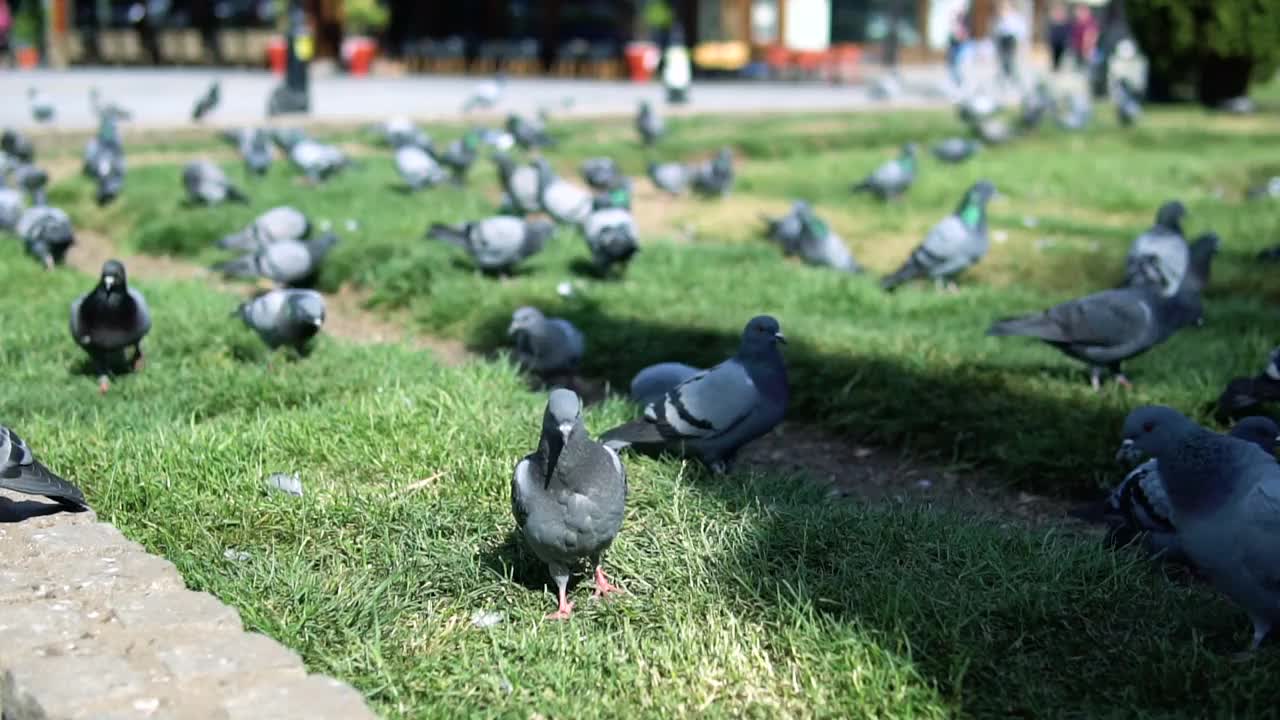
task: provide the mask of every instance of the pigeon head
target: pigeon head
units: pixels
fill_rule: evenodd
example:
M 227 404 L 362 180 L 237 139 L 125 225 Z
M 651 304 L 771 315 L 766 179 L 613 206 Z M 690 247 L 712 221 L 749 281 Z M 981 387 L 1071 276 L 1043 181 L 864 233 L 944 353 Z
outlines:
M 1252 416 L 1240 420 L 1236 425 L 1232 427 L 1229 434 L 1233 437 L 1253 443 L 1257 445 L 1269 454 L 1274 455 L 1275 446 L 1280 440 L 1280 425 L 1270 418 L 1262 416 Z
M 127 280 L 125 266 L 117 260 L 108 260 L 102 267 L 99 286 L 108 294 L 122 293 L 127 292 Z
M 526 332 L 534 334 L 540 333 L 545 322 L 545 315 L 535 307 L 526 306 L 518 309 L 514 312 L 508 330 L 508 336 L 514 335 L 519 332 Z
M 1122 444 L 1116 456 L 1118 460 L 1133 464 L 1144 454 L 1159 458 L 1173 452 L 1183 438 L 1198 427 L 1195 424 L 1176 410 L 1165 406 L 1142 406 L 1130 412 L 1124 423 L 1122 435 L 1123 439 Z
M 901 154 L 904 159 L 914 159 L 916 155 L 918 148 L 917 144 L 913 142 L 908 142 L 903 145 L 901 149 Z
M 312 334 L 323 326 L 325 318 L 325 307 L 321 296 L 313 292 L 297 292 L 290 294 L 286 302 L 286 308 L 290 318 L 302 325 L 308 325 L 313 329 Z
M 1273 349 L 1269 355 L 1268 362 L 1264 370 L 1264 374 L 1273 379 L 1280 381 L 1280 345 Z
M 978 227 L 986 221 L 984 211 L 987 203 L 996 193 L 996 187 L 990 182 L 982 179 L 967 190 L 956 213 L 969 227 Z
M 773 316 L 763 315 L 751 319 L 744 329 L 741 342 L 740 354 L 754 354 L 766 350 L 775 350 L 777 343 L 786 343 L 785 337 L 781 331 L 779 322 Z
M 808 202 L 801 200 L 794 201 L 791 209 L 792 213 L 801 216 L 812 213 L 812 209 Z
M 1164 203 L 1158 210 L 1155 221 L 1157 225 L 1177 231 L 1181 234 L 1181 222 L 1186 214 L 1186 208 L 1180 201 L 1175 200 Z
M 561 457 L 572 438 L 585 432 L 581 417 L 582 404 L 578 395 L 572 391 L 564 388 L 556 388 L 550 393 L 546 410 L 544 414 L 540 446 L 540 450 L 545 456 L 547 465 L 546 480 L 548 486 Z
M 20 167 L 15 173 L 17 179 L 20 185 L 25 189 L 31 192 L 44 188 L 48 184 L 48 173 L 41 168 L 28 164 Z

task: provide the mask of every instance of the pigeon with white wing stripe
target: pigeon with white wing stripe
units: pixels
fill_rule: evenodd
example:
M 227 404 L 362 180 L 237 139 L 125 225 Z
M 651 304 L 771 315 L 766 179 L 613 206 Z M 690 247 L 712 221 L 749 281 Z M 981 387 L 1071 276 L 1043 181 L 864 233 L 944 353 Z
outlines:
M 73 484 L 55 474 L 37 460 L 26 442 L 8 427 L 0 425 L 0 487 L 25 494 L 43 496 L 54 500 L 68 509 L 76 511 L 87 510 L 88 506 L 81 490 Z

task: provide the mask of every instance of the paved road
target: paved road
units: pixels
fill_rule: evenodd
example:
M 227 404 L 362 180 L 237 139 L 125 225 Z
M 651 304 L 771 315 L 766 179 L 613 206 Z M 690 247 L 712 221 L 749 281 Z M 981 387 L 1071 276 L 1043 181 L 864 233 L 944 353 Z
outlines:
M 133 110 L 136 127 L 178 127 L 190 124 L 189 115 L 195 99 L 214 77 L 222 79 L 222 105 L 208 120 L 214 126 L 244 125 L 263 122 L 266 99 L 278 80 L 266 71 L 194 69 L 152 69 L 81 68 L 62 71 L 7 71 L 0 73 L 0 97 L 11 100 L 0 105 L 0 127 L 30 127 L 32 123 L 25 97 L 28 87 L 37 86 L 56 104 L 58 129 L 89 130 L 97 123 L 88 106 L 88 90 L 96 85 L 106 98 Z M 455 117 L 478 81 L 477 77 L 420 75 L 358 78 L 316 74 L 312 80 L 312 119 L 337 122 L 369 121 L 400 113 L 425 119 Z M 724 81 L 706 81 L 694 85 L 691 103 L 678 112 L 737 112 L 872 109 L 886 106 L 869 98 L 866 85 Z M 567 98 L 574 104 L 564 114 L 598 115 L 632 113 L 640 99 L 662 100 L 661 88 L 657 85 L 546 78 L 512 78 L 499 111 L 532 112 L 544 105 L 554 110 Z M 946 102 L 940 93 L 943 71 L 934 65 L 903 70 L 904 94 L 893 106 L 927 106 Z

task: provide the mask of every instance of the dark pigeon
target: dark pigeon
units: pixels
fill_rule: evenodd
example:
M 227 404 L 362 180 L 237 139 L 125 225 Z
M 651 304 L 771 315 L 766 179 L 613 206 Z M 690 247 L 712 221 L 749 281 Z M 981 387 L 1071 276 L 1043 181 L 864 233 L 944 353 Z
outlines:
M 67 509 L 74 511 L 88 510 L 88 505 L 81 490 L 73 484 L 53 473 L 36 458 L 24 440 L 8 427 L 0 425 L 0 488 L 25 494 L 43 496 L 54 500 Z
M 125 268 L 119 261 L 109 260 L 103 266 L 99 282 L 91 292 L 77 298 L 71 305 L 69 326 L 72 337 L 89 355 L 98 379 L 100 392 L 105 393 L 109 390 L 109 375 L 112 367 L 123 363 L 125 351 L 132 348 L 133 354 L 128 363 L 134 371 L 140 370 L 145 362 L 141 344 L 151 328 L 151 319 L 147 303 L 140 292 L 128 286 Z

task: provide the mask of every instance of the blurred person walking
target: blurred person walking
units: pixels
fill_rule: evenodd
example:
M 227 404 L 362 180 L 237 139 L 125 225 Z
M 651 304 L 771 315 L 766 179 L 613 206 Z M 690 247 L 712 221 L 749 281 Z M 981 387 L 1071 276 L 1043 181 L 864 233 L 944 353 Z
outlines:
M 1048 40 L 1051 52 L 1052 69 L 1055 74 L 1059 71 L 1064 57 L 1071 42 L 1072 30 L 1072 19 L 1064 2 L 1055 2 L 1050 9 L 1048 31 Z
M 1091 8 L 1085 4 L 1080 4 L 1075 7 L 1073 21 L 1071 27 L 1071 45 L 1079 70 L 1087 71 L 1093 60 L 1096 51 L 1099 34 L 1099 26 Z
M 964 81 L 962 67 L 970 39 L 966 12 L 962 10 L 954 14 L 949 30 L 946 60 L 951 79 L 957 88 L 963 87 Z
M 1026 21 L 1011 0 L 1004 0 L 1001 5 L 1001 10 L 994 27 L 994 32 L 1000 67 L 1001 78 L 1004 82 L 1016 85 L 1018 80 L 1017 57 L 1020 40 L 1025 37 L 1027 28 Z

